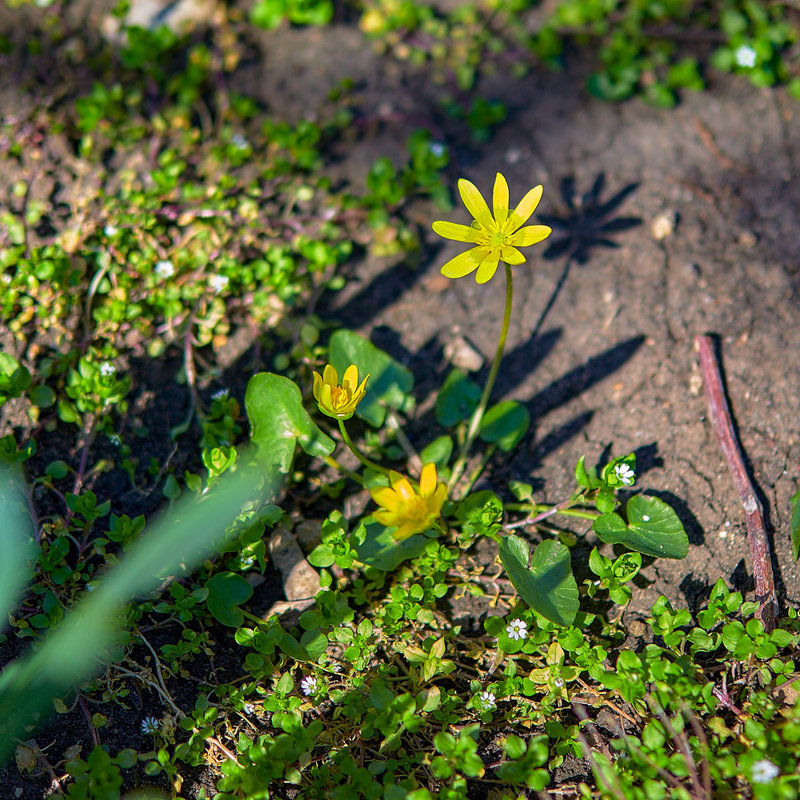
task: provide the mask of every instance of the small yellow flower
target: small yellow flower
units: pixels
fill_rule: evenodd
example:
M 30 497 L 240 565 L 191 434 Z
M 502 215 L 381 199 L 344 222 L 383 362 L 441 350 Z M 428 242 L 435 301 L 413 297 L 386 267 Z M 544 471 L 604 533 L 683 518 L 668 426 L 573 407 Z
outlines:
M 400 541 L 428 529 L 439 515 L 447 494 L 446 484 L 437 481 L 436 467 L 434 463 L 424 464 L 421 474 L 419 488 L 415 488 L 408 479 L 393 470 L 389 470 L 390 487 L 379 487 L 370 490 L 371 497 L 382 508 L 373 514 L 375 520 L 387 527 L 397 527 L 393 535 L 395 540 Z
M 550 227 L 541 225 L 521 227 L 534 212 L 541 198 L 543 190 L 541 185 L 531 189 L 513 211 L 509 212 L 509 191 L 507 182 L 503 174 L 497 173 L 493 193 L 493 215 L 478 189 L 468 180 L 460 179 L 458 183 L 459 192 L 467 209 L 474 218 L 470 227 L 446 221 L 433 222 L 433 230 L 442 237 L 461 242 L 472 243 L 474 247 L 452 259 L 441 268 L 442 274 L 450 278 L 459 278 L 470 274 L 477 269 L 476 282 L 480 284 L 486 283 L 493 277 L 500 261 L 513 265 L 525 263 L 525 257 L 517 248 L 533 245 L 547 238 L 552 231 Z
M 365 385 L 370 376 L 368 373 L 359 386 L 358 381 L 358 368 L 354 365 L 350 365 L 345 371 L 341 385 L 338 382 L 338 372 L 332 365 L 325 365 L 322 377 L 314 370 L 313 377 L 313 395 L 318 404 L 319 410 L 331 417 L 344 420 L 349 419 L 366 393 Z

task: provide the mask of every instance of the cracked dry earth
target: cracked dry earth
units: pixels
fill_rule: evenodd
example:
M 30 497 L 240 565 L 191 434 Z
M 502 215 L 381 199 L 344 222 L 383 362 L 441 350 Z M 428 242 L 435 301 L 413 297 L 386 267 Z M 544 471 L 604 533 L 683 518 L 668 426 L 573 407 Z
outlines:
M 532 222 L 561 221 L 548 243 L 529 249 L 529 264 L 515 269 L 515 307 L 505 360 L 494 399 L 517 399 L 530 409 L 534 429 L 517 452 L 488 475 L 498 488 L 511 478 L 534 483 L 539 500 L 557 502 L 571 490 L 574 464 L 582 453 L 594 464 L 608 447 L 616 454 L 637 450 L 641 479 L 638 484 L 674 505 L 690 535 L 691 549 L 685 562 L 656 561 L 645 568 L 628 615 L 633 632 L 660 592 L 677 604 L 696 608 L 720 576 L 738 589 L 753 591 L 742 507 L 709 422 L 692 338 L 705 332 L 717 335 L 734 420 L 764 504 L 773 547 L 777 589 L 784 607 L 800 602 L 800 582 L 789 539 L 789 500 L 800 480 L 800 225 L 796 216 L 800 201 L 800 105 L 779 90 L 758 90 L 741 80 L 716 80 L 705 94 L 687 93 L 677 109 L 657 110 L 635 101 L 616 106 L 589 98 L 582 88 L 585 73 L 579 64 L 565 73 L 537 71 L 518 82 L 497 75 L 481 84 L 482 94 L 508 104 L 509 118 L 481 148 L 449 135 L 432 87 L 419 76 L 369 53 L 356 31 L 336 26 L 325 31 L 294 30 L 266 39 L 264 67 L 239 74 L 241 85 L 284 113 L 300 115 L 342 77 L 354 77 L 364 106 L 376 116 L 354 153 L 332 168 L 353 177 L 377 155 L 398 153 L 406 136 L 423 121 L 452 148 L 451 184 L 464 175 L 489 194 L 496 170 L 507 175 L 514 203 L 531 185 L 544 184 L 544 198 Z M 418 388 L 433 390 L 449 368 L 442 354 L 459 329 L 484 357 L 484 372 L 493 352 L 504 305 L 502 269 L 487 286 L 442 278 L 437 268 L 464 246 L 439 240 L 431 232 L 419 267 L 366 260 L 325 312 L 368 335 L 414 369 Z M 469 222 L 461 204 L 447 218 Z M 443 214 L 432 210 L 423 225 Z

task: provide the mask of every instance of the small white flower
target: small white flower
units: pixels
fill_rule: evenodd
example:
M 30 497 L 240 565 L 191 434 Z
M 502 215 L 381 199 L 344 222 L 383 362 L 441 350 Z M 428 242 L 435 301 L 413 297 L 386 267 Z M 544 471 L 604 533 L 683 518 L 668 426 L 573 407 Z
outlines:
M 553 680 L 553 684 L 556 689 L 560 689 L 564 687 L 564 682 L 563 678 L 559 677 L 557 677 Z
M 120 446 L 122 442 L 121 437 L 116 433 L 111 433 L 108 437 L 110 443 L 114 446 Z
M 209 277 L 209 283 L 212 289 L 217 293 L 224 291 L 227 288 L 229 281 L 228 277 L 223 275 L 215 274 Z
M 172 262 L 168 260 L 160 260 L 155 266 L 155 273 L 161 278 L 165 280 L 171 277 L 175 273 L 175 268 Z
M 615 466 L 614 471 L 617 478 L 625 485 L 633 485 L 635 478 L 635 474 L 632 468 L 628 464 L 620 463 Z
M 113 377 L 116 373 L 117 369 L 115 365 L 110 362 L 106 361 L 100 365 L 99 371 L 101 376 L 106 378 Z
M 486 690 L 480 693 L 479 698 L 484 707 L 488 708 L 495 706 L 496 702 L 496 698 L 495 694 L 490 691 Z
M 4 283 L 9 284 L 12 282 L 12 277 L 10 274 L 4 273 L 0 277 Z
M 439 142 L 432 142 L 429 146 L 430 153 L 438 158 L 444 154 L 446 150 L 445 145 Z
M 118 232 L 118 228 L 114 225 L 109 223 L 105 225 L 104 229 L 104 233 L 107 237 L 111 237 L 115 236 Z
M 245 149 L 249 147 L 249 143 L 247 139 L 240 133 L 235 133 L 231 138 L 231 142 L 236 148 L 241 149 Z
M 247 715 L 252 715 L 255 710 L 255 706 L 251 703 L 243 703 L 243 712 Z
M 145 734 L 155 734 L 158 732 L 160 724 L 159 720 L 154 717 L 150 716 L 144 718 L 141 723 L 141 731 Z
M 506 628 L 506 632 L 510 639 L 519 640 L 526 638 L 527 633 L 527 624 L 525 621 L 518 619 L 514 619 Z
M 216 400 L 227 399 L 229 396 L 229 388 L 220 388 L 212 394 L 212 400 Z
M 780 774 L 779 768 L 773 763 L 765 758 L 754 763 L 752 767 L 752 783 L 769 783 Z
M 749 69 L 755 66 L 757 58 L 757 54 L 753 47 L 749 45 L 743 45 L 738 47 L 734 53 L 734 60 L 739 67 Z
M 309 696 L 315 693 L 317 689 L 317 679 L 313 676 L 307 676 L 300 681 L 300 687 L 303 694 Z

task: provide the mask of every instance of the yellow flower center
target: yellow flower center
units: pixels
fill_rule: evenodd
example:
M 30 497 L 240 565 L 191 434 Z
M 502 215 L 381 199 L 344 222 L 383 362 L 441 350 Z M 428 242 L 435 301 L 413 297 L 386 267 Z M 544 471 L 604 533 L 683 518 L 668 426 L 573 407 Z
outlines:
M 489 241 L 490 246 L 494 248 L 498 248 L 503 247 L 506 243 L 506 234 L 501 230 L 495 230 L 491 233 Z
M 331 401 L 333 409 L 339 409 L 344 407 L 350 403 L 352 396 L 350 390 L 347 388 L 336 385 L 331 387 Z
M 406 523 L 413 523 L 414 527 L 421 531 L 428 527 L 431 517 L 434 515 L 425 500 L 419 497 L 415 497 L 414 499 L 407 502 L 402 509 L 402 515 Z

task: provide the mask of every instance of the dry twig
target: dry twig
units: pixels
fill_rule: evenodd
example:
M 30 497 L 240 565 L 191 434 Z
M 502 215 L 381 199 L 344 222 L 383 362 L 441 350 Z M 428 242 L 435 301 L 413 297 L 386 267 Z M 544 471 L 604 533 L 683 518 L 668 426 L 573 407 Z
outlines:
M 732 475 L 746 515 L 747 538 L 750 549 L 755 586 L 756 598 L 760 606 L 756 614 L 768 632 L 775 628 L 778 605 L 772 569 L 771 552 L 761 505 L 744 463 L 742 451 L 738 442 L 725 396 L 720 368 L 714 352 L 714 345 L 711 337 L 703 335 L 695 337 L 695 349 L 698 355 L 709 413 L 717 439 Z

